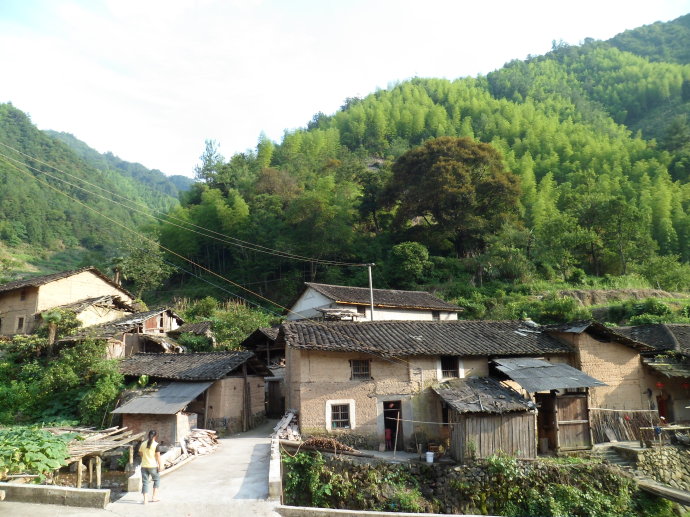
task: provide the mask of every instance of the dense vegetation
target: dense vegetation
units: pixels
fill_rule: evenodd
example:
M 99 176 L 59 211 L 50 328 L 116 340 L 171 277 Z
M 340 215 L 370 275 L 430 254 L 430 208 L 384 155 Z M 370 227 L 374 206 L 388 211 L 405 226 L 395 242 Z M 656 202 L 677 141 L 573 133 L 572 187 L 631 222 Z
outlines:
M 412 79 L 362 98 L 350 98 L 335 115 L 317 114 L 306 128 L 287 132 L 279 145 L 262 137 L 254 151 L 223 158 L 209 141 L 197 171 L 197 182 L 159 228 L 161 242 L 172 250 L 286 305 L 305 279 L 365 286 L 364 269 L 290 260 L 244 246 L 240 239 L 289 253 L 324 260 L 376 264 L 376 287 L 437 288 L 450 299 L 467 299 L 497 288 L 508 294 L 545 282 L 597 287 L 626 285 L 683 291 L 690 283 L 690 127 L 685 115 L 690 101 L 690 68 L 679 56 L 671 62 L 656 61 L 618 49 L 613 42 L 588 42 L 580 47 L 556 44 L 549 54 L 510 63 L 485 77 L 454 80 Z M 491 157 L 489 184 L 470 173 L 478 150 Z M 472 152 L 457 159 L 439 148 L 462 144 Z M 658 137 L 650 141 L 646 131 L 632 133 L 631 128 L 642 124 Z M 688 35 L 668 52 L 690 46 Z M 670 110 L 678 117 L 660 116 Z M 195 232 L 180 230 L 193 224 Z M 176 281 L 190 277 L 178 273 Z
M 523 462 L 503 455 L 495 456 L 459 467 L 429 466 L 425 465 L 358 462 L 344 458 L 325 457 L 318 453 L 299 452 L 295 456 L 283 454 L 285 504 L 357 510 L 426 513 L 521 516 L 545 516 L 620 517 L 632 515 L 652 517 L 669 517 L 676 515 L 670 502 L 642 493 L 634 482 L 596 461 L 569 459 Z
M 448 80 L 415 78 L 362 98 L 349 98 L 335 114 L 317 113 L 305 128 L 287 132 L 279 144 L 261 136 L 255 150 L 224 159 L 209 140 L 197 170 L 197 183 L 180 194 L 180 205 L 169 205 L 169 197 L 155 192 L 175 193 L 175 187 L 156 172 L 95 152 L 70 135 L 38 132 L 23 114 L 8 105 L 2 106 L 0 140 L 53 164 L 78 169 L 99 185 L 106 185 L 155 208 L 171 207 L 165 222 L 159 224 L 123 207 L 63 185 L 59 186 L 131 228 L 148 221 L 147 231 L 167 249 L 164 261 L 173 272 L 170 282 L 158 293 L 142 288 L 159 301 L 178 291 L 190 296 L 211 294 L 221 299 L 236 293 L 265 305 L 264 297 L 288 306 L 305 279 L 365 286 L 366 269 L 349 264 L 376 262 L 376 287 L 429 288 L 452 300 L 478 304 L 474 315 L 516 316 L 513 296 L 535 294 L 548 286 L 630 287 L 684 290 L 690 284 L 690 127 L 687 116 L 690 103 L 690 66 L 683 50 L 689 48 L 688 15 L 668 24 L 656 24 L 622 34 L 607 42 L 589 40 L 579 47 L 556 43 L 550 53 L 510 63 L 486 76 Z M 17 187 L 0 190 L 0 238 L 7 246 L 26 242 L 55 248 L 82 245 L 96 253 L 85 258 L 106 267 L 115 252 L 106 246 L 122 237 L 124 230 L 51 193 L 27 176 L 16 182 L 17 172 L 3 163 L 0 176 Z M 210 276 L 212 271 L 247 289 Z M 297 261 L 288 254 L 312 258 Z M 218 288 L 199 283 L 210 279 Z M 144 180 L 148 188 L 133 188 Z

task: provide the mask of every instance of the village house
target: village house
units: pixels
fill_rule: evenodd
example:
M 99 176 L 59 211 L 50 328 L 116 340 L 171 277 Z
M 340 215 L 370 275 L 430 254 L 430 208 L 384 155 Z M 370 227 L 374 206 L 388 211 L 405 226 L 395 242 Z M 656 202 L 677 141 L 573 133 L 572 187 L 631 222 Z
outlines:
M 449 441 L 456 457 L 461 458 L 470 440 L 461 430 L 461 421 L 467 430 L 481 428 L 485 439 L 478 435 L 472 437 L 481 454 L 487 455 L 500 450 L 529 457 L 536 455 L 537 442 L 544 449 L 566 450 L 590 446 L 587 418 L 588 391 L 601 389 L 605 383 L 573 367 L 576 349 L 532 323 L 509 321 L 377 321 L 373 322 L 291 322 L 282 324 L 277 341 L 285 345 L 287 370 L 287 406 L 298 410 L 302 435 L 332 434 L 361 446 L 381 448 L 392 445 L 385 438 L 390 435 L 398 448 L 416 449 L 419 443 Z M 547 402 L 552 408 L 547 419 L 536 420 L 536 407 Z M 566 422 L 562 415 L 576 413 L 578 426 L 562 426 L 560 435 L 553 432 Z M 495 441 L 507 421 L 512 430 Z M 462 402 L 464 397 L 481 393 L 471 404 Z M 502 383 L 468 380 L 490 378 L 506 381 Z
M 57 308 L 69 308 L 74 311 L 83 325 L 92 325 L 115 320 L 133 311 L 132 306 L 134 300 L 133 295 L 92 266 L 79 269 L 19 280 L 0 285 L 0 335 L 28 334 L 34 331 L 41 323 L 41 313 Z
M 176 339 L 183 334 L 190 334 L 194 336 L 205 338 L 211 347 L 216 347 L 216 340 L 215 335 L 212 329 L 212 321 L 208 320 L 201 321 L 190 323 L 185 323 L 175 329 L 169 330 L 166 334 Z
M 279 329 L 274 327 L 263 327 L 257 329 L 239 345 L 244 349 L 252 351 L 268 365 L 272 375 L 266 378 L 266 406 L 267 416 L 274 418 L 280 418 L 284 413 L 286 408 L 285 403 L 286 394 L 285 385 L 285 346 L 277 342 Z
M 374 314 L 372 319 L 371 310 L 371 293 L 369 288 L 341 286 L 306 282 L 306 288 L 298 298 L 287 314 L 287 320 L 314 319 L 335 319 L 356 321 L 405 320 L 457 320 L 457 313 L 463 309 L 444 301 L 427 292 L 384 289 L 373 289 Z
M 686 424 L 690 424 L 690 325 L 678 324 L 652 324 L 617 328 L 617 332 L 654 348 L 642 353 L 646 388 L 645 395 L 651 406 L 658 409 L 659 415 L 664 417 L 666 421 Z
M 122 415 L 122 424 L 137 433 L 157 428 L 161 443 L 170 444 L 180 443 L 195 427 L 231 432 L 249 430 L 265 419 L 264 393 L 264 378 L 271 375 L 269 370 L 253 353 L 246 351 L 181 354 L 137 354 L 121 362 L 120 370 L 130 382 L 146 376 L 149 387 L 142 390 L 113 411 L 113 415 Z
M 71 343 L 88 339 L 107 341 L 107 358 L 124 358 L 140 352 L 159 353 L 179 353 L 185 351 L 168 333 L 175 330 L 185 322 L 172 309 L 161 308 L 153 310 L 131 314 L 116 320 L 84 328 L 76 334 L 64 337 L 58 341 L 63 344 Z

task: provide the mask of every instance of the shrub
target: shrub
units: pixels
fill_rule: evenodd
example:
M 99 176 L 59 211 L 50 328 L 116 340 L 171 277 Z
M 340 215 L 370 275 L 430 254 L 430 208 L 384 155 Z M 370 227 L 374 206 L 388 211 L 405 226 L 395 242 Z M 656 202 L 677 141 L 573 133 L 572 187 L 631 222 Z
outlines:
M 57 436 L 47 431 L 35 428 L 25 427 L 14 427 L 7 429 L 0 429 L 0 480 L 6 474 L 31 474 L 40 476 L 34 481 L 41 482 L 53 471 L 65 465 L 68 454 L 68 442 L 77 436 L 75 434 L 69 433 Z

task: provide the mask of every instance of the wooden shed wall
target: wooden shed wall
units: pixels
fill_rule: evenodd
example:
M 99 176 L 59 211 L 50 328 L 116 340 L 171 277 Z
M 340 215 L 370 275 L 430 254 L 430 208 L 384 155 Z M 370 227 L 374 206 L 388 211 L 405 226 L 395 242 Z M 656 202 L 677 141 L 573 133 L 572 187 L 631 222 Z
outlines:
M 501 452 L 524 458 L 535 458 L 537 454 L 536 414 L 528 412 L 507 413 L 498 415 L 492 414 L 461 414 L 455 411 L 450 411 L 449 418 L 451 425 L 451 453 L 457 461 L 463 462 L 473 454 L 475 457 L 482 458 Z

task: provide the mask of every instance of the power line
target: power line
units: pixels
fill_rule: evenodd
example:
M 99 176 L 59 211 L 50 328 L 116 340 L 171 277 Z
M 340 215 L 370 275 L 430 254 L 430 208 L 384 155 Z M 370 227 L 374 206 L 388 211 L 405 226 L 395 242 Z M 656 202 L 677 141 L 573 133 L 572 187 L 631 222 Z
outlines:
M 228 290 L 223 287 L 208 280 L 203 277 L 186 270 L 180 266 L 166 260 L 163 261 L 173 267 L 216 288 L 221 290 L 224 292 L 242 300 L 256 307 L 271 313 L 272 314 L 279 317 L 282 317 L 282 314 L 275 312 L 233 292 Z
M 73 197 L 47 182 L 18 167 L 12 163 L 6 161 L 6 164 L 23 174 L 30 177 L 87 209 L 99 215 L 105 219 L 121 227 L 135 235 L 141 239 L 185 261 L 210 274 L 243 290 L 252 295 L 286 311 L 293 314 L 298 314 L 288 308 L 261 295 L 223 276 L 164 246 L 155 240 L 139 232 L 130 228 L 126 225 L 102 213 L 78 199 Z M 334 331 L 334 329 L 320 322 L 305 318 L 312 323 L 324 327 L 361 346 L 361 351 L 375 356 L 392 363 L 397 362 L 404 365 L 409 366 L 410 362 L 402 358 L 393 355 L 385 356 L 378 350 L 373 349 L 364 343 L 352 337 L 340 332 Z M 1 152 L 0 155 L 7 159 Z
M 53 175 L 32 166 L 24 162 L 0 153 L 1 156 L 35 171 L 88 193 L 160 221 L 191 232 L 231 245 L 257 252 L 288 259 L 335 266 L 364 266 L 364 264 L 343 261 L 327 260 L 304 256 L 278 250 L 230 236 L 171 215 L 137 202 L 86 180 L 22 152 L 0 141 L 1 145 L 21 155 L 95 188 L 138 206 L 143 207 L 148 211 L 140 210 L 124 204 Z M 152 215 L 149 211 L 157 212 L 164 215 L 166 219 Z M 186 227 L 171 222 L 171 220 L 182 222 Z M 206 234 L 187 227 L 189 226 L 203 230 Z M 215 237 L 209 234 L 214 234 L 221 237 Z

